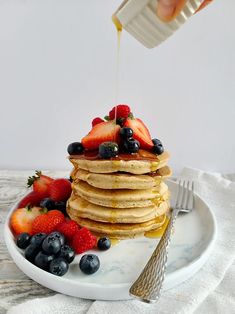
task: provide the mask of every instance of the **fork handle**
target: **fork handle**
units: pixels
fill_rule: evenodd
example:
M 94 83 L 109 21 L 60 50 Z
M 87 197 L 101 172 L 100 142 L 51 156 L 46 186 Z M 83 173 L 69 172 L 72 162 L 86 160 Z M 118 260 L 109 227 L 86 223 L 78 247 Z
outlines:
M 165 273 L 168 256 L 168 250 L 171 239 L 172 230 L 174 226 L 179 210 L 175 208 L 172 212 L 169 222 L 157 246 L 148 262 L 142 272 L 138 278 L 131 287 L 129 291 L 130 295 L 141 300 L 145 302 L 150 303 L 154 302 L 158 300 L 165 276 Z

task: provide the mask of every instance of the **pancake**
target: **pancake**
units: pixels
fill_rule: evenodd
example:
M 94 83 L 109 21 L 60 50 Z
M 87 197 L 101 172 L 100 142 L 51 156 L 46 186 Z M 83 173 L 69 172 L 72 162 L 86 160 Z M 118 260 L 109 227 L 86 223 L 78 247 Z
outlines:
M 122 172 L 126 172 L 134 174 L 144 174 L 155 171 L 165 166 L 169 159 L 169 152 L 164 152 L 160 155 L 155 155 L 149 152 L 143 150 L 139 150 L 138 154 L 126 154 L 126 155 L 111 159 L 95 159 L 89 158 L 83 155 L 70 156 L 69 159 L 72 163 L 76 169 L 81 169 L 96 173 L 105 173 Z
M 171 176 L 172 176 L 172 171 L 170 167 L 169 166 L 165 166 L 159 169 L 155 172 L 150 173 L 147 175 L 153 176 L 151 175 L 156 175 L 160 177 L 162 178 L 160 179 L 165 179 Z
M 120 239 L 133 238 L 139 236 L 144 235 L 145 232 L 159 228 L 163 225 L 166 217 L 166 215 L 163 215 L 145 222 L 141 223 L 113 223 L 115 224 L 109 223 L 99 222 L 92 220 L 84 218 L 78 217 L 68 205 L 67 212 L 69 217 L 77 222 L 80 226 L 88 228 L 92 232 L 96 234 L 110 236 L 108 237 Z
M 157 200 L 163 197 L 168 199 L 168 189 L 167 185 L 163 182 L 158 186 L 151 188 L 153 189 L 135 190 L 129 190 L 125 189 L 121 190 L 116 189 L 114 190 L 108 190 L 96 188 L 83 181 L 77 182 L 72 182 L 72 189 L 76 194 L 80 196 L 84 199 L 92 203 L 106 207 L 121 208 L 145 207 L 150 206 Z
M 143 207 L 124 209 L 111 208 L 93 204 L 75 195 L 73 193 L 68 201 L 67 205 L 70 209 L 70 213 L 78 217 L 90 219 L 96 221 L 114 223 L 139 223 L 147 221 L 155 218 L 164 214 L 168 211 L 169 207 L 169 201 L 159 201 L 151 206 L 147 207 Z
M 149 174 L 141 175 L 135 175 L 126 173 L 122 173 L 116 172 L 118 173 L 103 174 L 93 173 L 86 170 L 80 169 L 74 169 L 71 175 L 72 179 L 76 182 L 77 180 L 81 180 L 86 182 L 91 186 L 103 189 L 149 189 L 159 185 L 162 180 L 171 175 L 171 170 L 168 166 L 162 167 L 164 168 L 159 169 L 155 172 Z

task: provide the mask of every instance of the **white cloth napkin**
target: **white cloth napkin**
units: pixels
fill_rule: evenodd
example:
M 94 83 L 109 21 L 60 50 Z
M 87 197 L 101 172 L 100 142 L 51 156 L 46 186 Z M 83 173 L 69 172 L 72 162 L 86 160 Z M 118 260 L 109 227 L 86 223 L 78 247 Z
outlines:
M 146 304 L 136 300 L 124 301 L 93 301 L 80 299 L 58 294 L 51 297 L 31 300 L 19 305 L 13 307 L 8 310 L 7 314 L 16 314 L 20 313 L 29 314 L 42 314 L 46 313 L 67 314 L 81 314 L 85 313 L 94 314 L 99 313 L 106 314 L 130 314 L 134 313 L 149 314 L 187 313 L 206 314 L 228 314 L 235 313 L 235 239 L 234 235 L 235 213 L 235 175 L 224 176 L 214 173 L 208 173 L 198 170 L 187 168 L 183 170 L 182 176 L 191 179 L 195 180 L 195 190 L 209 205 L 215 214 L 218 226 L 218 236 L 212 253 L 208 261 L 198 273 L 192 278 L 175 288 L 163 293 L 159 301 L 154 304 Z

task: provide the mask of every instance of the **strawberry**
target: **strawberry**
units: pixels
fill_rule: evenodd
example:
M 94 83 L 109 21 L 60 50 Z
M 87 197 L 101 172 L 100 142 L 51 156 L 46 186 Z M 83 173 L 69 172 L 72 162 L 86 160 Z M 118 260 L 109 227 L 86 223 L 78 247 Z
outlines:
M 136 118 L 136 119 L 129 118 L 125 121 L 124 126 L 125 127 L 130 127 L 133 131 L 134 132 L 133 137 L 134 139 L 138 140 L 142 149 L 146 149 L 148 150 L 152 149 L 153 145 L 153 143 L 151 139 L 151 136 L 149 131 L 145 125 L 140 119 Z
M 123 119 L 121 118 L 125 119 L 128 118 L 128 117 L 130 113 L 130 107 L 128 105 L 122 104 L 120 104 L 114 107 L 113 108 L 109 113 L 109 116 L 110 120 L 114 120 L 115 118 L 115 109 L 116 111 L 116 119 Z
M 41 208 L 39 207 L 26 207 L 24 208 L 19 208 L 14 211 L 11 216 L 10 221 L 10 225 L 14 233 L 17 235 L 24 232 L 31 234 L 32 234 L 32 223 L 36 217 L 41 216 L 43 212 Z
M 18 207 L 18 208 L 22 208 L 28 206 L 39 206 L 40 202 L 44 197 L 45 199 L 45 194 L 34 192 L 36 191 L 33 191 L 28 194 L 19 202 Z
M 72 246 L 76 253 L 79 254 L 91 249 L 96 245 L 97 240 L 96 238 L 87 228 L 83 227 L 76 233 L 75 234 L 72 241 Z
M 80 229 L 78 224 L 73 220 L 68 220 L 61 223 L 61 224 L 56 227 L 56 231 L 58 231 L 64 235 L 67 241 L 72 241 L 72 239 L 76 232 Z
M 56 230 L 57 225 L 58 225 L 65 221 L 65 217 L 60 210 L 51 210 L 50 211 L 43 214 L 35 218 L 32 223 L 32 234 L 40 233 L 44 233 L 48 234 Z
M 55 179 L 51 184 L 49 187 L 49 196 L 55 201 L 66 201 L 70 196 L 72 191 L 71 188 L 71 184 L 69 180 L 62 178 L 60 179 Z
M 92 122 L 92 127 L 93 127 L 98 124 L 104 122 L 104 120 L 98 117 L 97 117 L 93 119 Z
M 113 121 L 109 121 L 107 122 L 103 122 L 98 124 L 94 126 L 90 132 L 82 139 L 82 143 L 85 148 L 89 150 L 98 149 L 99 145 L 104 142 L 114 142 L 118 143 L 119 141 L 119 136 L 120 126 L 114 123 L 116 122 Z
M 49 195 L 48 192 L 49 185 L 54 181 L 53 179 L 45 175 L 43 175 L 41 171 L 36 171 L 34 176 L 28 178 L 28 187 L 29 187 L 33 186 L 33 190 L 36 192 L 45 194 L 45 197 Z

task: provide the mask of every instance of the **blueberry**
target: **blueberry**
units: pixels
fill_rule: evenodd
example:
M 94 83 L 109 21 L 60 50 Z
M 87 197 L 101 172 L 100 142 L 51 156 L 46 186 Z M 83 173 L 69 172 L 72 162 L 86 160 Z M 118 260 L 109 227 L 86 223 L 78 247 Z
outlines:
M 55 204 L 54 200 L 53 200 L 50 198 L 47 198 L 43 199 L 40 203 L 40 207 L 45 208 L 47 208 L 49 210 L 55 209 Z
M 59 240 L 61 244 L 61 246 L 65 244 L 65 238 L 63 234 L 59 232 L 56 231 L 51 233 L 47 236 L 52 240 L 55 239 L 59 239 Z
M 107 237 L 103 237 L 99 239 L 97 243 L 97 246 L 99 250 L 108 250 L 111 246 L 111 242 L 109 238 Z
M 61 245 L 61 249 L 57 256 L 60 257 L 64 258 L 68 263 L 70 263 L 74 260 L 75 256 L 75 252 L 74 251 L 71 247 L 67 245 L 63 245 L 62 247 Z
M 97 256 L 93 254 L 86 254 L 84 255 L 83 255 L 80 261 L 79 266 L 82 272 L 84 272 L 86 274 L 92 274 L 96 272 L 99 268 L 100 266 L 100 262 L 98 256 Z
M 34 260 L 34 264 L 38 267 L 44 270 L 48 270 L 49 269 L 49 265 L 52 260 L 54 259 L 54 255 L 48 255 L 41 251 L 36 255 L 36 256 Z
M 84 147 L 83 147 L 82 143 L 78 142 L 74 142 L 70 144 L 69 145 L 67 149 L 67 150 L 69 154 L 69 155 L 73 155 L 80 154 L 84 151 Z
M 162 142 L 158 139 L 152 139 L 153 144 L 156 145 L 161 145 L 162 147 Z
M 65 213 L 66 211 L 66 201 L 58 201 L 56 202 L 55 203 L 55 209 L 59 210 Z
M 36 256 L 39 252 L 40 251 L 40 247 L 39 246 L 34 244 L 31 244 L 26 248 L 25 253 L 25 258 L 29 261 L 33 263 Z
M 18 235 L 16 239 L 16 243 L 18 247 L 22 249 L 26 249 L 26 248 L 30 243 L 31 236 L 27 233 L 22 233 Z
M 164 148 L 161 141 L 158 139 L 153 139 L 152 141 L 154 145 L 152 149 L 153 152 L 159 155 L 163 153 L 164 152 Z
M 119 149 L 118 144 L 114 142 L 105 142 L 99 145 L 99 154 L 101 158 L 109 158 L 114 157 L 118 155 Z
M 48 235 L 44 240 L 42 244 L 42 248 L 45 253 L 50 254 L 56 254 L 60 251 L 61 245 L 60 239 L 54 236 L 50 237 L 50 235 Z
M 62 276 L 68 271 L 69 265 L 67 261 L 63 258 L 59 257 L 51 261 L 50 265 L 49 266 L 49 272 L 53 274 L 58 276 Z
M 40 248 L 41 248 L 41 245 L 43 241 L 46 237 L 48 235 L 45 233 L 39 233 L 35 234 L 35 235 L 31 237 L 30 244 L 32 244 Z
M 123 127 L 122 129 L 121 127 L 120 134 L 123 139 L 127 139 L 132 137 L 134 132 L 133 131 L 131 128 L 127 127 Z
M 164 151 L 164 150 L 163 146 L 155 146 L 154 144 L 152 151 L 153 149 L 153 152 L 159 155 L 163 153 Z
M 139 151 L 140 147 L 140 143 L 136 140 L 132 138 L 125 140 L 123 144 L 124 151 L 128 152 L 129 153 L 137 153 Z

